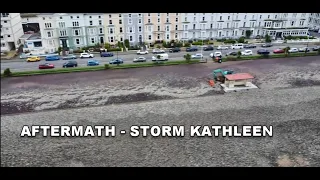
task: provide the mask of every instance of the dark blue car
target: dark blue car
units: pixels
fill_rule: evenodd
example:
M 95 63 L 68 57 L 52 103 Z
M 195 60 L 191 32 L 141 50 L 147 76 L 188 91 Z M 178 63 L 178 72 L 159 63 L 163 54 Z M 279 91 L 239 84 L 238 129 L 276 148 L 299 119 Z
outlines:
M 267 55 L 271 53 L 267 50 L 265 49 L 261 49 L 257 51 L 257 54 L 263 55 Z
M 45 60 L 48 61 L 53 61 L 60 60 L 60 57 L 58 56 L 46 56 Z
M 113 53 L 107 52 L 101 52 L 100 56 L 103 57 L 113 57 L 114 56 Z
M 95 60 L 90 60 L 87 62 L 87 66 L 96 66 L 100 64 L 99 61 Z
M 198 51 L 198 48 L 196 47 L 189 47 L 191 48 L 187 48 L 186 51 L 187 52 L 193 52 Z
M 109 60 L 109 64 L 123 64 L 123 60 L 121 59 L 114 59 L 110 61 Z

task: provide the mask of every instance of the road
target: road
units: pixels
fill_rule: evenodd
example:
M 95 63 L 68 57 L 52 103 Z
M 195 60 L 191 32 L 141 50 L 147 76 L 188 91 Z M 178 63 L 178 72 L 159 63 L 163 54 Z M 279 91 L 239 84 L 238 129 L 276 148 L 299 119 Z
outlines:
M 1 80 L 1 167 L 20 167 L 44 167 L 48 166 L 61 167 L 104 166 L 108 167 L 153 166 L 158 167 L 187 166 L 200 167 L 206 166 L 275 167 L 282 166 L 299 167 L 303 166 L 320 167 L 320 110 L 320 62 L 319 56 L 271 59 L 255 61 L 228 62 L 220 64 L 214 63 L 118 70 L 114 71 L 103 71 L 5 78 Z M 22 125 L 115 125 L 117 130 L 116 137 L 85 137 L 81 138 L 63 137 L 20 137 Z M 189 125 L 273 125 L 273 137 L 190 137 Z M 218 87 L 210 87 L 204 78 L 210 77 L 214 68 L 232 69 L 236 72 L 248 72 L 255 77 L 254 83 L 260 87 L 256 90 L 221 94 Z M 130 137 L 129 130 L 132 125 L 183 125 L 187 128 L 185 137 Z M 120 130 L 129 131 L 124 135 L 119 135 Z
M 46 61 L 42 60 L 39 62 L 29 62 L 29 63 L 24 60 L 16 59 L 18 60 L 12 60 L 15 62 L 2 61 L 1 64 L 1 72 L 3 72 L 6 68 L 10 68 L 11 71 L 15 72 L 19 71 L 23 71 L 38 70 L 38 64 L 42 64 Z M 129 53 L 125 54 L 122 53 L 118 55 L 118 57 L 123 59 L 125 64 L 129 63 L 133 63 L 133 59 L 140 56 L 143 56 L 147 58 L 147 61 L 151 61 L 152 56 L 154 56 L 153 54 L 143 55 L 137 55 L 133 53 Z M 177 53 L 169 53 L 169 59 L 172 60 L 184 60 L 183 56 L 188 53 L 186 52 L 181 52 Z M 100 57 L 96 55 L 95 59 L 100 61 L 101 65 L 108 63 L 108 62 L 116 57 L 116 53 L 114 53 L 115 55 L 114 57 Z M 226 52 L 236 51 L 238 50 L 215 50 L 213 51 L 203 51 L 202 54 L 203 54 L 205 58 L 210 58 L 209 54 L 213 52 L 220 51 L 224 54 L 228 53 Z M 87 63 L 88 59 L 76 59 L 77 63 L 78 61 L 78 66 L 81 67 L 87 66 Z M 60 60 L 58 61 L 51 61 L 50 63 L 54 64 L 55 66 L 60 68 L 64 62 L 67 62 L 64 60 Z M 283 48 L 287 46 L 287 45 L 274 45 L 273 47 L 267 48 L 271 50 L 271 54 L 274 49 L 280 48 Z M 256 54 L 257 50 L 261 49 L 259 47 L 251 50 L 254 52 L 252 53 Z M 290 45 L 290 47 L 303 47 L 303 45 Z M 199 52 L 188 52 L 191 54 L 201 53 L 201 51 L 197 51 Z

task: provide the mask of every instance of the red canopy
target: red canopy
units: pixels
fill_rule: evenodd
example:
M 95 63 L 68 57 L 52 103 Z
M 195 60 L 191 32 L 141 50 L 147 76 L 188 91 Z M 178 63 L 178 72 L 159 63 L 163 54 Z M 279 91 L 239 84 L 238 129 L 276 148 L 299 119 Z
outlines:
M 254 77 L 248 73 L 236 73 L 238 74 L 225 75 L 226 79 L 229 80 L 242 80 L 249 79 L 253 79 Z

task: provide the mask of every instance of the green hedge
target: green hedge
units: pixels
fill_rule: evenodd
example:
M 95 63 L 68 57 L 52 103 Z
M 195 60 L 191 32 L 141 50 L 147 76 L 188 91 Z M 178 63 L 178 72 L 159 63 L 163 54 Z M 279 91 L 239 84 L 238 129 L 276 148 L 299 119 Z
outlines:
M 230 56 L 222 58 L 222 61 L 232 61 L 249 60 L 261 59 L 276 58 L 294 57 L 315 56 L 320 55 L 316 52 L 310 52 L 306 53 L 302 52 L 303 53 L 292 53 L 285 55 L 287 54 L 280 54 L 264 55 L 246 56 L 242 56 L 239 58 L 238 58 L 235 56 Z
M 80 72 L 97 71 L 109 69 L 118 69 L 139 68 L 143 67 L 162 66 L 176 65 L 185 64 L 194 64 L 199 63 L 199 60 L 192 60 L 188 62 L 184 60 L 179 60 L 181 61 L 168 61 L 154 62 L 140 63 L 130 64 L 112 65 L 106 64 L 103 66 L 84 67 L 70 68 L 61 68 L 57 69 L 39 70 L 31 71 L 15 72 L 11 72 L 10 76 L 14 77 L 23 76 L 39 75 L 50 74 L 68 73 L 75 72 Z M 3 73 L 2 72 L 1 77 L 5 77 Z
M 108 52 L 119 51 L 121 51 L 121 48 L 111 48 L 107 49 Z
M 284 36 L 284 39 L 287 40 L 291 40 L 306 39 L 315 39 L 315 37 L 301 36 L 294 36 L 288 35 L 290 36 Z

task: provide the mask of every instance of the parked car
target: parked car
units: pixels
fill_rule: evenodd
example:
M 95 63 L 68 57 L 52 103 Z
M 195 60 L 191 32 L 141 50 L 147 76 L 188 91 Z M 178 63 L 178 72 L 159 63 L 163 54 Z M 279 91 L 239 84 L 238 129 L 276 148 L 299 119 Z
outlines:
M 257 52 L 257 54 L 264 55 L 270 54 L 270 52 L 266 49 L 259 49 Z
M 62 67 L 64 68 L 73 67 L 77 67 L 78 63 L 75 61 L 69 61 L 65 63 L 64 63 Z
M 153 49 L 153 53 L 152 51 L 153 54 L 158 54 L 165 53 L 165 50 L 161 49 Z
M 137 53 L 137 55 L 143 55 L 148 54 L 148 51 L 144 51 L 138 50 Z
M 173 48 L 172 47 L 169 51 L 170 53 L 179 52 L 181 51 L 181 49 L 177 47 Z
M 92 58 L 95 56 L 93 54 L 87 53 L 81 53 L 80 56 L 80 58 Z
M 231 46 L 231 49 L 243 49 L 244 48 L 243 44 L 235 44 Z
M 294 53 L 299 52 L 298 48 L 292 48 L 287 52 Z
M 124 63 L 122 59 L 114 59 L 110 61 L 109 60 L 109 64 L 123 64 Z
M 95 66 L 100 65 L 99 61 L 97 60 L 90 60 L 87 62 L 87 66 Z
M 169 59 L 169 55 L 166 53 L 162 54 L 160 54 L 156 56 L 154 56 L 152 57 L 152 61 L 168 61 Z
M 64 56 L 63 55 L 62 60 L 67 60 L 76 59 L 78 58 L 74 55 L 70 54 L 71 55 Z
M 251 48 L 256 48 L 257 46 L 253 44 L 246 44 L 248 45 L 244 45 L 244 48 L 248 49 Z
M 318 51 L 320 47 L 318 46 L 314 47 L 311 49 L 314 51 Z
M 210 53 L 210 56 L 211 58 L 216 57 L 222 57 L 222 53 L 220 52 L 213 52 L 215 53 Z
M 301 47 L 303 48 L 299 48 L 299 52 L 309 52 L 311 50 L 307 47 Z
M 194 54 L 196 55 L 192 55 L 191 58 L 194 59 L 202 59 L 203 57 L 203 55 L 201 54 Z
M 206 51 L 210 51 L 214 50 L 214 47 L 212 46 L 206 46 L 208 47 L 204 47 L 203 50 Z
M 60 60 L 60 57 L 58 56 L 46 56 L 45 60 L 48 61 L 53 61 Z
M 18 57 L 21 59 L 26 59 L 32 55 L 29 53 L 20 53 L 22 54 Z
M 113 53 L 109 52 L 101 52 L 100 55 L 102 57 L 112 57 L 115 55 Z
M 246 51 L 242 51 L 241 54 L 241 55 L 248 56 L 249 55 L 253 55 L 253 54 L 252 50 L 244 50 Z
M 275 54 L 284 53 L 286 51 L 283 49 L 279 49 L 281 48 L 273 50 L 274 55 Z
M 27 58 L 27 62 L 36 62 L 41 60 L 42 59 L 38 56 L 32 56 Z
M 39 65 L 39 69 L 50 69 L 54 68 L 54 65 L 53 64 L 45 63 L 46 64 L 41 64 Z
M 187 49 L 186 47 L 186 52 L 193 52 L 198 51 L 198 48 L 196 47 L 188 47 Z
M 274 46 L 270 43 L 266 43 L 261 46 L 263 47 L 270 47 Z
M 229 52 L 225 55 L 228 56 L 237 56 L 237 52 L 232 51 L 234 52 Z
M 217 50 L 226 50 L 230 48 L 226 46 L 225 46 L 219 46 L 218 45 Z
M 255 39 L 261 39 L 261 37 L 262 36 L 259 35 L 255 36 Z
M 147 61 L 145 57 L 137 57 L 139 58 L 134 58 L 133 62 L 146 62 Z

